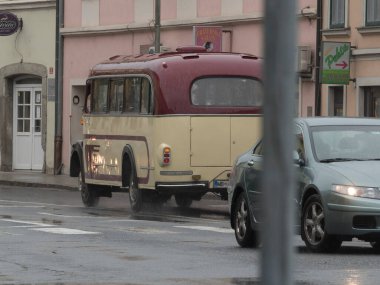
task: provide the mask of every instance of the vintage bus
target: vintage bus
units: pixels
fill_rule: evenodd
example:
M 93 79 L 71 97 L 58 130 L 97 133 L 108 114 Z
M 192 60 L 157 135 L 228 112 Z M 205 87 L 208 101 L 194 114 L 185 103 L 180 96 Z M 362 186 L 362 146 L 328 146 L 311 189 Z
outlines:
M 181 207 L 189 207 L 193 200 L 200 200 L 207 192 L 213 192 L 223 199 L 227 199 L 226 188 L 231 167 L 237 155 L 247 150 L 260 135 L 263 97 L 262 74 L 262 60 L 253 55 L 234 53 L 209 53 L 202 47 L 182 47 L 173 52 L 135 56 L 115 56 L 93 67 L 87 82 L 86 101 L 83 117 L 83 140 L 72 145 L 70 176 L 79 177 L 79 189 L 85 206 L 93 206 L 97 204 L 100 197 L 112 197 L 112 192 L 121 191 L 128 192 L 132 210 L 139 211 L 145 200 L 164 202 L 174 196 L 177 205 Z

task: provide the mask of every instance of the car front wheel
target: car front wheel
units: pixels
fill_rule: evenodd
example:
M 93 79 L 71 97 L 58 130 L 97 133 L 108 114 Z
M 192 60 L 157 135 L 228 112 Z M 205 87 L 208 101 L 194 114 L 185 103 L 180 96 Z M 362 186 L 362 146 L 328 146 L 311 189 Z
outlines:
M 319 195 L 311 195 L 307 200 L 303 208 L 302 214 L 301 227 L 301 234 L 304 241 L 309 250 L 313 252 L 333 252 L 337 251 L 340 247 L 342 242 L 334 236 L 328 234 L 325 229 L 325 214 L 323 206 Z
M 250 212 L 248 202 L 244 193 L 240 193 L 240 194 L 236 200 L 236 203 L 234 209 L 234 226 L 235 236 L 238 244 L 242 247 L 257 247 L 257 233 L 252 228 L 251 223 Z

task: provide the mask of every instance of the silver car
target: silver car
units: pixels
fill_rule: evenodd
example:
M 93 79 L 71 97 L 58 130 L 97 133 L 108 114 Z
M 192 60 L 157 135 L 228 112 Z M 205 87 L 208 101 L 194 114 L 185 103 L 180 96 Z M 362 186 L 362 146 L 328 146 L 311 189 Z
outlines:
M 294 192 L 297 205 L 297 231 L 301 236 L 307 247 L 314 252 L 333 252 L 339 249 L 343 241 L 349 241 L 355 238 L 370 242 L 373 248 L 380 250 L 380 120 L 376 119 L 354 118 L 324 118 L 300 118 L 295 120 L 295 130 L 296 148 L 294 161 L 297 174 L 297 188 Z M 262 144 L 260 140 L 252 149 L 237 158 L 231 174 L 228 195 L 230 206 L 231 227 L 235 230 L 235 236 L 239 245 L 243 247 L 254 246 L 258 245 L 258 232 L 261 219 L 260 212 L 260 196 L 262 192 L 260 178 L 262 159 Z

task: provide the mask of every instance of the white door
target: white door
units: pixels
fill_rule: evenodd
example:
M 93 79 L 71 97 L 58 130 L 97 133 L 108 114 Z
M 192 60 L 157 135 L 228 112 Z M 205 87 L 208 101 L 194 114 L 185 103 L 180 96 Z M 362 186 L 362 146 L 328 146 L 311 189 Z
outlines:
M 41 86 L 36 87 L 15 87 L 14 108 L 13 116 L 14 122 L 13 165 L 13 169 L 32 170 L 42 170 L 44 157 L 44 154 L 41 143 L 41 130 L 42 126 L 41 122 L 42 108 Z

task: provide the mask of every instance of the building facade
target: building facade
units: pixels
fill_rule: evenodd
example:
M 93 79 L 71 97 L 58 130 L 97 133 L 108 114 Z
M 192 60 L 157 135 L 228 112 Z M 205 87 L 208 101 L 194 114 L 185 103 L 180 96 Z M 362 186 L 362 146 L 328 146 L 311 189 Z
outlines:
M 63 72 L 63 143 L 62 151 L 63 172 L 68 173 L 71 144 L 82 138 L 82 129 L 80 122 L 83 107 L 86 79 L 92 66 L 99 62 L 112 56 L 120 54 L 135 55 L 149 52 L 154 46 L 155 5 L 154 0 L 71 0 L 64 2 L 64 24 L 60 31 L 63 38 L 64 47 Z M 263 41 L 262 29 L 264 0 L 161 0 L 161 31 L 160 36 L 161 50 L 168 51 L 173 51 L 180 46 L 194 45 L 197 39 L 196 26 L 203 26 L 220 28 L 221 51 L 229 52 L 250 53 L 259 56 L 264 56 L 262 45 Z M 299 85 L 298 92 L 295 96 L 297 113 L 301 116 L 314 116 L 315 87 L 316 9 L 317 0 L 299 0 L 298 18 L 299 22 Z M 219 47 L 219 44 L 205 42 L 206 47 Z
M 43 171 L 49 173 L 54 173 L 54 139 L 55 97 L 54 89 L 55 67 L 55 1 L 47 0 L 16 0 L 10 1 L 0 0 L 0 47 L 1 51 L 0 56 L 0 171 L 27 170 Z M 4 29 L 13 27 L 18 24 L 17 29 L 10 32 Z
M 323 20 L 322 41 L 348 43 L 350 47 L 350 79 L 348 84 L 322 84 L 321 101 L 321 115 L 338 116 L 371 117 L 380 117 L 380 1 L 376 0 L 323 0 Z

